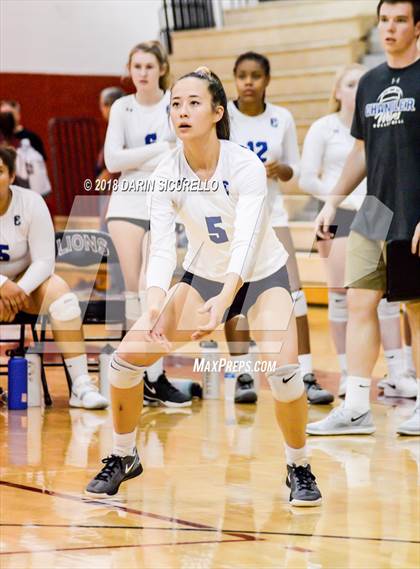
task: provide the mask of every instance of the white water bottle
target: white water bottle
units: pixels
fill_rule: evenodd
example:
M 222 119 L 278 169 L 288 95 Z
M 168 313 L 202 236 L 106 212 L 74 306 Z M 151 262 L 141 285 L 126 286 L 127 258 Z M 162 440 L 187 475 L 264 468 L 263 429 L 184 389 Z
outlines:
M 202 351 L 204 363 L 203 374 L 203 399 L 220 399 L 220 369 L 215 369 L 219 364 L 219 359 L 218 346 L 217 342 L 211 340 L 209 341 L 202 341 L 200 344 Z
M 115 350 L 110 344 L 106 344 L 102 350 L 99 356 L 99 386 L 100 392 L 109 402 L 110 398 L 109 379 L 108 377 L 110 361 Z
M 234 401 L 235 396 L 236 380 L 236 375 L 235 373 L 230 371 L 226 371 L 224 374 L 224 393 L 225 401 Z
M 28 407 L 42 407 L 42 394 L 41 371 L 41 359 L 39 354 L 33 353 L 28 353 L 24 356 L 28 363 Z

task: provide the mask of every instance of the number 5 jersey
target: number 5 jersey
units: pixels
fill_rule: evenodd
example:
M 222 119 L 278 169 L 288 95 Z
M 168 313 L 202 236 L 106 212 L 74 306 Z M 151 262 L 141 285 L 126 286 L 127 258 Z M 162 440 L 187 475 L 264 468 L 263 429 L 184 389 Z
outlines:
M 223 282 L 226 274 L 232 272 L 241 276 L 244 281 L 255 281 L 267 277 L 285 265 L 288 255 L 272 229 L 267 206 L 267 186 L 265 169 L 259 158 L 252 152 L 233 142 L 220 139 L 220 152 L 217 166 L 212 178 L 204 182 L 200 180 L 188 164 L 181 145 L 175 149 L 163 159 L 149 181 L 150 189 L 151 248 L 147 276 L 147 287 L 156 286 L 168 291 L 176 263 L 175 218 L 184 224 L 188 240 L 188 248 L 183 264 L 183 268 L 201 277 L 216 281 Z

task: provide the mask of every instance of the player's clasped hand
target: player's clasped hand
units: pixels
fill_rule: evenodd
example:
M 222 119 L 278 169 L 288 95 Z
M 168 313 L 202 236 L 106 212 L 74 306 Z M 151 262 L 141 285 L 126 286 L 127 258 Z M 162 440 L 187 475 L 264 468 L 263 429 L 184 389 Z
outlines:
M 209 299 L 202 307 L 198 309 L 198 314 L 209 314 L 209 319 L 207 323 L 198 327 L 196 331 L 191 335 L 192 340 L 198 341 L 212 331 L 222 322 L 223 316 L 228 306 L 226 299 L 222 294 L 216 296 Z
M 167 352 L 171 351 L 172 346 L 170 341 L 166 337 L 163 327 L 163 320 L 161 316 L 161 310 L 158 308 L 149 308 L 145 316 L 146 320 L 145 324 L 146 334 L 145 338 L 147 342 L 155 342 L 159 344 L 164 347 Z
M 0 299 L 6 308 L 15 314 L 20 311 L 24 309 L 27 303 L 28 297 L 24 291 L 14 282 L 8 279 L 2 286 L 0 290 Z
M 420 258 L 420 221 L 416 226 L 412 240 L 412 244 L 411 249 L 413 255 L 419 254 L 418 255 Z
M 334 237 L 334 233 L 331 233 L 329 229 L 332 224 L 336 214 L 336 208 L 327 203 L 326 203 L 317 217 L 315 222 L 316 232 L 317 236 L 322 239 L 330 239 Z

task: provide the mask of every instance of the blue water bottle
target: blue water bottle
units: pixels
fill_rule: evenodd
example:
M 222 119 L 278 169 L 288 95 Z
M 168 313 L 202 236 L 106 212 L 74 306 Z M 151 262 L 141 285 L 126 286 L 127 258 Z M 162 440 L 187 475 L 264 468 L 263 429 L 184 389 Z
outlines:
M 28 363 L 23 353 L 11 350 L 6 353 L 11 356 L 8 363 L 8 410 L 23 410 L 27 409 L 28 375 Z

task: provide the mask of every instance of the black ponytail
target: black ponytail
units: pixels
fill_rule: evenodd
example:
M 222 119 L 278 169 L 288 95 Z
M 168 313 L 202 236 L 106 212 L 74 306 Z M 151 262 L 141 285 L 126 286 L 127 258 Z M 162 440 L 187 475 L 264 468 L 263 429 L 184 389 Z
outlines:
M 227 97 L 223 86 L 218 76 L 207 68 L 201 67 L 196 70 L 181 77 L 178 81 L 182 79 L 193 77 L 198 79 L 207 81 L 208 85 L 208 89 L 212 99 L 212 105 L 214 109 L 218 106 L 222 106 L 224 110 L 223 117 L 216 123 L 216 131 L 218 139 L 226 140 L 230 140 L 230 125 L 227 107 Z

